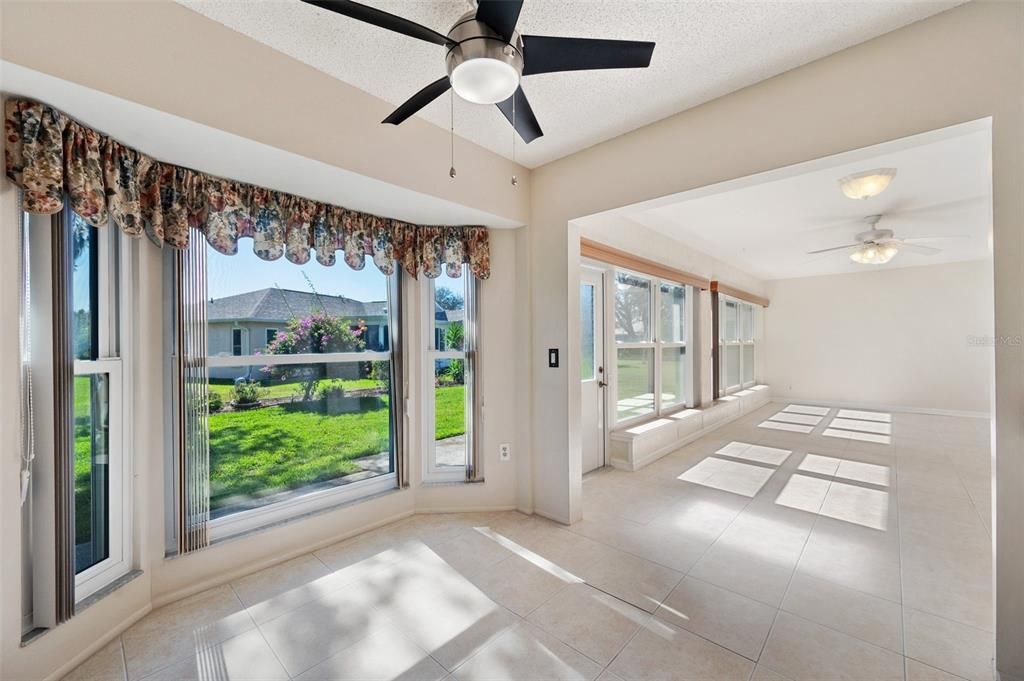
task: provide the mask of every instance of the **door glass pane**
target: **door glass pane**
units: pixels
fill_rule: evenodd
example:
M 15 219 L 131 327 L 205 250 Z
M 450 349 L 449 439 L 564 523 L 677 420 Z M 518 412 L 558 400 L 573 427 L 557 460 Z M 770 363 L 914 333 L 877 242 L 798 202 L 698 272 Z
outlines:
M 686 403 L 688 381 L 687 374 L 686 347 L 667 347 L 662 349 L 662 403 L 665 407 Z
M 744 383 L 748 383 L 754 380 L 754 345 L 744 345 L 742 350 L 743 358 L 743 364 L 742 371 Z
M 435 348 L 440 351 L 448 351 L 463 350 L 465 346 L 464 331 L 465 307 L 465 287 L 469 277 L 465 265 L 459 278 L 450 278 L 445 267 L 440 276 L 433 280 L 434 290 L 434 326 Z
M 738 340 L 738 304 L 733 301 L 726 301 L 724 307 L 724 312 L 723 319 L 724 323 L 723 340 L 730 341 Z
M 650 280 L 628 273 L 621 272 L 616 275 L 615 311 L 615 337 L 617 342 L 649 342 L 652 336 L 650 319 L 652 294 Z
M 208 393 L 211 514 L 214 518 L 284 500 L 305 493 L 334 487 L 393 472 L 390 362 L 385 360 L 343 363 L 275 364 L 232 367 L 211 367 Z
M 624 420 L 654 412 L 653 348 L 619 348 L 617 352 L 617 419 Z
M 75 568 L 77 574 L 109 557 L 109 501 L 108 497 L 109 483 L 108 463 L 109 449 L 108 439 L 109 425 L 109 381 L 106 373 L 74 377 L 74 432 L 75 518 Z
M 75 213 L 71 212 L 72 274 L 72 327 L 75 358 L 86 360 L 98 358 L 97 340 L 98 324 L 98 254 L 97 231 Z
M 662 283 L 660 287 L 661 325 L 660 340 L 664 342 L 685 342 L 686 316 L 686 287 L 670 284 Z
M 726 387 L 732 387 L 738 385 L 740 381 L 740 345 L 726 345 L 724 348 L 724 355 L 726 362 L 726 369 L 725 373 Z
M 594 286 L 590 284 L 582 284 L 580 291 L 581 337 L 581 380 L 591 380 L 596 376 L 595 353 L 594 295 Z
M 434 463 L 437 468 L 464 468 L 467 464 L 468 445 L 467 430 L 467 406 L 468 400 L 465 365 L 465 359 L 435 359 L 435 386 Z

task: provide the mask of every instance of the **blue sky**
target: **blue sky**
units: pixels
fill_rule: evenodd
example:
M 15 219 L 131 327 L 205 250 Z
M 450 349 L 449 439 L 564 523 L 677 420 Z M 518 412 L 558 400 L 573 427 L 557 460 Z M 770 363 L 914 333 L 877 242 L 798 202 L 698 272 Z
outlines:
M 310 291 L 310 286 L 302 274 L 307 275 L 319 294 L 338 295 L 362 301 L 386 300 L 386 279 L 368 257 L 364 270 L 357 271 L 350 268 L 341 259 L 343 254 L 339 251 L 336 264 L 331 267 L 323 267 L 313 258 L 304 265 L 296 265 L 283 257 L 275 261 L 263 261 L 253 253 L 250 240 L 245 239 L 240 241 L 237 255 L 225 256 L 208 247 L 208 291 L 210 297 L 217 298 L 270 287 L 303 291 Z
M 338 295 L 362 301 L 387 300 L 387 282 L 371 259 L 367 258 L 365 267 L 358 272 L 344 264 L 342 252 L 338 251 L 335 266 L 322 267 L 313 256 L 305 265 L 296 265 L 283 257 L 274 261 L 263 261 L 253 253 L 250 240 L 244 239 L 239 241 L 238 254 L 226 257 L 207 246 L 208 259 L 207 263 L 208 295 L 214 299 L 269 287 L 305 291 L 310 291 L 310 286 L 302 274 L 307 275 L 318 293 L 326 295 Z M 443 274 L 437 280 L 437 286 L 450 288 L 461 294 L 463 283 L 461 279 L 453 280 Z

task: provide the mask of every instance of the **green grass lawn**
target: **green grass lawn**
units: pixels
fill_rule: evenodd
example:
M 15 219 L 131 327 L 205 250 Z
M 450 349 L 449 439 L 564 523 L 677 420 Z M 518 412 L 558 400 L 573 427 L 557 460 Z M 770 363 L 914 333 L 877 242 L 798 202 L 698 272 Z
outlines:
M 264 399 L 272 399 L 289 398 L 301 393 L 301 383 L 293 382 L 289 383 L 278 383 L 262 387 Z M 334 382 L 340 380 L 346 391 L 365 390 L 370 390 L 378 388 L 380 384 L 376 380 L 368 379 L 330 379 Z M 229 403 L 233 398 L 232 393 L 232 383 L 210 383 L 209 391 L 220 395 L 225 404 Z
M 387 400 L 384 396 L 377 408 L 361 412 L 332 415 L 302 408 L 299 404 L 270 406 L 250 410 L 213 413 L 209 417 L 211 508 L 215 510 L 234 498 L 296 488 L 342 476 L 360 470 L 351 460 L 388 450 L 389 430 Z M 78 376 L 74 382 L 76 544 L 90 541 L 90 510 L 91 465 L 89 376 Z M 439 440 L 463 434 L 465 430 L 465 386 L 436 388 L 435 438 Z M 267 397 L 291 397 L 296 384 L 280 384 L 267 388 Z M 377 383 L 368 379 L 345 381 L 346 390 L 377 388 Z M 231 385 L 210 385 L 211 390 L 223 393 L 226 402 Z
M 91 432 L 90 378 L 86 376 L 76 376 L 74 380 L 74 450 L 76 544 L 80 544 L 91 540 L 91 475 L 92 471 Z
M 293 489 L 356 472 L 360 469 L 352 460 L 388 450 L 389 430 L 387 400 L 384 396 L 377 408 L 355 413 L 330 415 L 294 404 L 210 414 L 210 449 L 211 509 L 216 510 L 238 497 L 253 497 L 284 490 Z M 437 415 L 435 432 L 438 440 L 464 433 L 464 386 L 437 388 Z

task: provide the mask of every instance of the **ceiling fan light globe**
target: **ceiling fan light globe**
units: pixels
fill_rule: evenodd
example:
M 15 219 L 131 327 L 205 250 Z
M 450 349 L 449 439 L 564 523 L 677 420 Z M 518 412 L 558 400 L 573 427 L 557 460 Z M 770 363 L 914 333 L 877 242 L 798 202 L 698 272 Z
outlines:
M 857 249 L 849 256 L 852 261 L 861 264 L 884 264 L 890 261 L 898 252 L 898 248 L 893 245 L 878 246 L 873 244 L 868 244 Z
M 897 168 L 880 168 L 846 176 L 839 180 L 840 187 L 845 196 L 852 199 L 867 199 L 881 194 L 889 185 L 897 172 Z
M 513 66 L 500 60 L 486 57 L 479 57 L 461 62 L 453 68 L 450 77 L 452 87 L 457 95 L 467 101 L 477 104 L 495 104 L 504 101 L 513 95 L 519 86 L 520 73 Z

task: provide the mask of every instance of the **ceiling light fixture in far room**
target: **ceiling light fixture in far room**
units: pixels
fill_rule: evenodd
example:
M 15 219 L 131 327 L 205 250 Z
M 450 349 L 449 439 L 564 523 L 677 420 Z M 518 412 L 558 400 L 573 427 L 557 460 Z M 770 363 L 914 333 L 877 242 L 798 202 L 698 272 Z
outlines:
M 852 199 L 869 199 L 882 193 L 889 185 L 897 172 L 897 168 L 879 168 L 845 176 L 839 180 L 840 187 L 845 196 Z
M 852 261 L 861 264 L 884 264 L 890 261 L 897 254 L 899 249 L 896 245 L 891 243 L 877 244 L 866 244 L 849 255 Z

